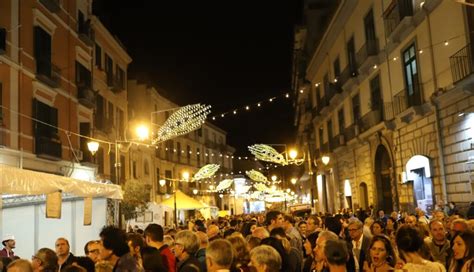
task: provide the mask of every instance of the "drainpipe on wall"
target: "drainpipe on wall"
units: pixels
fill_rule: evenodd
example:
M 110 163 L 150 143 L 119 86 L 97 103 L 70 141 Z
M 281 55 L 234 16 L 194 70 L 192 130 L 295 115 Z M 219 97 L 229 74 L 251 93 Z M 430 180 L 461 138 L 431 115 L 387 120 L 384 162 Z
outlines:
M 440 172 L 440 176 L 442 196 L 442 199 L 445 205 L 448 201 L 447 194 L 446 177 L 445 170 L 445 166 L 443 144 L 442 139 L 440 119 L 439 112 L 439 106 L 438 102 L 434 100 L 432 94 L 431 103 L 435 109 L 435 127 L 437 140 L 438 152 L 438 157 Z M 433 86 L 434 92 L 438 92 L 438 84 L 435 66 L 434 61 L 434 54 L 433 50 L 427 50 L 430 52 L 431 66 L 432 70 Z M 431 31 L 430 15 L 428 11 L 423 7 L 423 8 L 426 13 L 427 19 L 428 35 L 430 46 L 433 49 L 433 45 Z

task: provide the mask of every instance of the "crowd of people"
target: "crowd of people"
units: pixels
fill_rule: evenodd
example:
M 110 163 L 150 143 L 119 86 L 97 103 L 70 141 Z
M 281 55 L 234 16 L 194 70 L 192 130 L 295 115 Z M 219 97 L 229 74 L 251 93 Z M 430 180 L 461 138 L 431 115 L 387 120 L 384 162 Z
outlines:
M 393 212 L 388 217 L 382 209 L 372 215 L 363 210 L 355 214 L 348 210 L 334 215 L 329 214 L 309 215 L 299 217 L 277 211 L 269 211 L 263 214 L 251 214 L 208 220 L 198 219 L 189 221 L 186 227 L 166 229 L 157 224 L 150 224 L 143 230 L 136 228 L 125 231 L 113 226 L 104 226 L 99 235 L 100 239 L 87 242 L 84 246 L 84 256 L 80 257 L 71 254 L 68 240 L 62 236 L 56 240 L 55 249 L 41 248 L 29 259 L 17 257 L 14 252 L 15 237 L 7 234 L 2 241 L 4 247 L 1 253 L 0 269 L 7 272 L 26 271 L 67 272 L 118 271 L 212 272 L 217 271 L 245 272 L 250 271 L 262 272 L 291 271 L 303 272 L 324 271 L 426 271 L 474 272 L 474 220 L 467 220 L 456 214 L 449 215 L 442 211 L 436 211 L 429 217 L 421 209 L 412 214 Z

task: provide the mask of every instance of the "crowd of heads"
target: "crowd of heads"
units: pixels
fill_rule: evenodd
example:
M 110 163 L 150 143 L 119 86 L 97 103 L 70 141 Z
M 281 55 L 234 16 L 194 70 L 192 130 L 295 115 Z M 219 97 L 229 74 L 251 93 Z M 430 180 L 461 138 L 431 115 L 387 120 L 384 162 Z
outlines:
M 383 210 L 353 213 L 349 210 L 334 214 L 318 214 L 295 216 L 274 210 L 261 214 L 251 214 L 219 218 L 215 220 L 189 220 L 188 225 L 176 228 L 165 228 L 157 224 L 150 224 L 144 229 L 130 228 L 128 232 L 113 226 L 106 226 L 99 232 L 97 240 L 91 240 L 84 245 L 84 257 L 72 255 L 69 240 L 65 237 L 56 238 L 55 249 L 41 248 L 28 260 L 14 256 L 15 240 L 13 236 L 5 236 L 3 241 L 2 260 L 0 264 L 3 271 L 131 271 L 258 271 L 387 271 L 394 269 L 417 270 L 421 264 L 417 260 L 424 260 L 423 264 L 455 272 L 474 268 L 471 264 L 474 258 L 474 236 L 472 220 L 467 220 L 456 214 L 448 215 L 442 211 L 434 211 L 431 215 L 419 210 L 413 214 L 393 212 L 388 217 Z

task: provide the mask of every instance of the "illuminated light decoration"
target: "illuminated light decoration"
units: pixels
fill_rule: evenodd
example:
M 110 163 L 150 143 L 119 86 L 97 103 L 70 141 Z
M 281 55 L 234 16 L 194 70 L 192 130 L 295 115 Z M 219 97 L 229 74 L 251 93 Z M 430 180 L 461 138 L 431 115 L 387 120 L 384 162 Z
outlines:
M 327 165 L 329 163 L 330 159 L 330 157 L 326 155 L 324 155 L 324 157 L 323 155 L 321 159 L 323 163 L 325 165 Z
M 248 177 L 253 180 L 259 182 L 265 182 L 265 183 L 269 182 L 267 178 L 261 172 L 251 169 L 253 170 L 247 171 L 245 172 Z
M 232 185 L 234 181 L 231 179 L 225 179 L 221 181 L 216 188 L 217 191 L 224 190 L 228 188 Z
M 234 110 L 233 113 L 234 115 L 237 114 L 237 110 Z
M 377 65 L 375 65 L 374 64 L 373 69 L 377 69 Z
M 254 186 L 258 191 L 262 192 L 266 192 L 270 191 L 270 187 L 269 189 L 265 184 L 260 183 L 256 183 L 258 184 L 254 184 Z
M 224 116 L 224 114 L 221 114 L 222 119 Z
M 450 42 L 446 41 L 444 43 L 445 46 L 449 45 L 449 43 Z
M 217 171 L 219 169 L 220 165 L 216 164 L 208 164 L 199 169 L 192 179 L 193 182 L 196 181 L 203 179 L 209 178 L 213 176 Z
M 319 87 L 320 83 L 316 83 L 315 86 L 318 87 Z
M 271 98 L 270 97 L 269 102 L 272 102 L 273 100 L 273 98 Z
M 286 98 L 289 98 L 289 94 L 287 92 L 285 95 Z
M 261 103 L 258 103 L 257 106 L 260 107 L 261 105 Z
M 152 144 L 168 140 L 178 136 L 184 135 L 201 127 L 204 123 L 208 114 L 210 113 L 211 106 L 207 105 L 195 104 L 191 104 L 193 105 L 188 105 L 181 108 L 172 114 L 158 130 L 156 138 L 153 139 Z
M 300 93 L 303 94 L 304 92 L 304 90 L 302 89 L 300 89 Z
M 87 143 L 88 149 L 91 153 L 93 157 L 94 156 L 96 152 L 97 152 L 99 147 L 99 143 L 95 141 L 91 141 Z
M 338 79 L 336 77 L 334 80 L 334 83 L 337 83 Z
M 251 108 L 248 106 L 247 105 L 245 109 L 248 110 Z
M 288 165 L 287 161 L 282 154 L 278 153 L 273 147 L 267 145 L 261 144 L 256 144 L 248 147 L 251 153 L 258 159 L 264 161 L 272 162 L 277 163 L 283 165 Z
M 423 50 L 419 50 L 419 54 L 422 54 L 423 52 Z
M 393 61 L 396 61 L 397 59 L 397 57 L 395 57 L 394 56 Z
M 163 187 L 166 183 L 166 180 L 164 179 L 160 179 L 159 181 L 159 185 Z
M 214 117 L 213 115 L 212 120 L 216 120 L 215 115 Z

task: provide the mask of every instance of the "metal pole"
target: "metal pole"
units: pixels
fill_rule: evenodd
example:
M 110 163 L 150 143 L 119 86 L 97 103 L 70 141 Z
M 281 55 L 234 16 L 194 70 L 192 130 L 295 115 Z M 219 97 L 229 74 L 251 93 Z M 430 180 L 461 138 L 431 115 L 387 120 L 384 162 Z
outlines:
M 175 228 L 179 227 L 178 226 L 178 215 L 176 199 L 176 181 L 177 183 L 176 179 L 173 183 L 174 185 L 174 208 Z
M 116 140 L 115 145 L 115 168 L 116 184 L 120 184 L 120 166 L 121 168 L 120 156 L 119 151 L 120 151 L 118 142 Z M 117 202 L 118 210 L 118 222 L 119 228 L 122 228 L 121 211 L 121 207 L 120 202 Z

